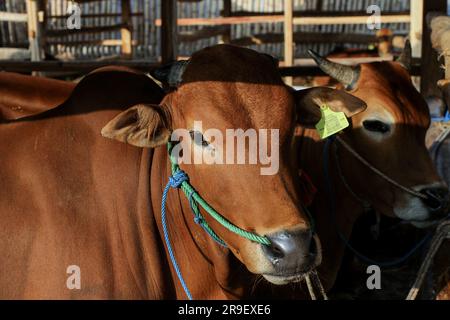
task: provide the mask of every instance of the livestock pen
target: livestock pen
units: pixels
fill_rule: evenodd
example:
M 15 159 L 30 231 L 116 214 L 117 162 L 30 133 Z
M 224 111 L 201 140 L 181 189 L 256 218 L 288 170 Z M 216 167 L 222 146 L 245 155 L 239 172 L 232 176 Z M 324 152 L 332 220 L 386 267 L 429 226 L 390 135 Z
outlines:
M 1 45 L 2 69 L 14 71 L 43 71 L 60 73 L 64 70 L 91 70 L 112 60 L 132 60 L 124 63 L 142 68 L 151 68 L 155 64 L 189 56 L 201 48 L 218 43 L 228 43 L 246 46 L 272 55 L 282 60 L 282 74 L 300 76 L 321 74 L 307 54 L 308 49 L 312 49 L 323 55 L 342 48 L 362 49 L 373 48 L 377 41 L 376 31 L 368 29 L 366 25 L 371 13 L 367 13 L 367 8 L 373 3 L 369 0 L 331 1 L 312 1 L 298 0 L 292 1 L 292 22 L 284 13 L 284 1 L 266 0 L 219 1 L 215 0 L 193 1 L 155 1 L 147 0 L 125 1 L 116 0 L 88 1 L 78 1 L 81 17 L 81 29 L 66 29 L 71 1 L 64 0 L 40 1 L 12 1 L 4 0 L 1 4 Z M 409 36 L 413 45 L 413 56 L 420 60 L 423 45 L 427 56 L 433 53 L 430 42 L 422 42 L 422 33 L 428 35 L 428 30 L 423 18 L 430 11 L 442 10 L 445 1 L 424 2 L 425 9 L 421 1 L 402 0 L 398 1 L 379 1 L 375 4 L 381 9 L 381 28 L 390 30 L 394 54 L 402 49 L 405 36 Z M 426 79 L 440 70 L 436 63 L 422 69 L 435 71 L 421 74 L 419 68 L 422 64 L 433 64 L 434 58 L 415 62 L 413 73 L 425 79 L 422 83 L 422 90 L 430 91 L 430 95 L 437 94 L 433 84 L 438 77 Z M 287 36 L 293 44 L 285 46 Z M 29 59 L 34 63 L 21 63 Z

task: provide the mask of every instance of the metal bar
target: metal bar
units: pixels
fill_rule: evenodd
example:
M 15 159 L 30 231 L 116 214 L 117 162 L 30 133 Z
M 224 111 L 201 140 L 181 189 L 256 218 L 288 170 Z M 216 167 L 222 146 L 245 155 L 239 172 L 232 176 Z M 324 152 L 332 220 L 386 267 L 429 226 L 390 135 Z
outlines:
M 207 25 L 229 25 L 242 24 L 265 23 L 284 22 L 284 15 L 268 15 L 266 16 L 256 16 L 234 17 L 201 18 L 182 18 L 177 20 L 177 24 L 180 26 Z M 368 16 L 344 16 L 340 17 L 293 17 L 293 25 L 315 25 L 358 24 L 366 24 Z M 410 23 L 410 15 L 384 15 L 380 17 L 381 23 Z M 155 19 L 155 26 L 161 26 L 161 19 Z
M 28 17 L 26 13 L 16 13 L 6 12 L 2 11 L 1 13 L 0 11 L 0 21 L 17 22 L 27 22 Z
M 158 19 L 160 23 L 159 26 L 161 26 L 161 59 L 163 63 L 167 63 L 176 60 L 177 54 L 177 0 L 162 0 L 161 3 L 161 19 Z

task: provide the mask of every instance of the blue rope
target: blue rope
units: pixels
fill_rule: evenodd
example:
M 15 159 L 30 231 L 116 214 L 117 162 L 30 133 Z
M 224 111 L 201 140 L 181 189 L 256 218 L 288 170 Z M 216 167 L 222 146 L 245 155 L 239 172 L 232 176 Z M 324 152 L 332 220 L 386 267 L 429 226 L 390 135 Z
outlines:
M 165 241 L 172 264 L 176 272 L 178 278 L 189 300 L 192 300 L 192 296 L 183 277 L 172 248 L 169 236 L 166 218 L 166 206 L 168 191 L 172 188 L 181 188 L 182 183 L 189 180 L 188 175 L 183 170 L 179 169 L 169 177 L 169 180 L 163 191 L 161 209 L 161 217 Z M 190 207 L 194 214 L 194 221 L 201 226 L 206 233 L 210 235 L 212 239 L 222 246 L 227 247 L 226 243 L 210 228 L 204 218 L 201 214 L 197 203 L 193 197 L 194 190 L 189 195 L 188 199 L 189 201 Z
M 180 282 L 189 300 L 193 300 L 192 296 L 186 284 L 176 260 L 170 241 L 167 224 L 166 217 L 166 204 L 168 192 L 171 188 L 180 188 L 182 183 L 188 180 L 188 177 L 184 171 L 179 170 L 170 177 L 168 182 L 163 192 L 162 198 L 161 213 L 161 217 L 164 236 L 168 252 L 173 266 Z
M 450 120 L 450 111 L 447 109 L 443 117 L 433 117 L 431 118 L 431 122 L 449 122 Z
M 374 260 L 364 255 L 355 249 L 341 232 L 337 224 L 336 209 L 335 196 L 332 183 L 331 178 L 329 174 L 329 160 L 330 158 L 329 153 L 331 145 L 335 141 L 335 136 L 331 136 L 331 137 L 327 139 L 324 146 L 323 155 L 323 169 L 326 185 L 327 190 L 330 200 L 330 212 L 337 231 L 338 235 L 348 249 L 356 256 L 365 263 L 372 264 L 387 268 L 396 266 L 401 264 L 407 260 L 421 247 L 427 242 L 431 239 L 431 233 L 428 234 L 411 249 L 404 255 L 392 261 L 380 262 Z

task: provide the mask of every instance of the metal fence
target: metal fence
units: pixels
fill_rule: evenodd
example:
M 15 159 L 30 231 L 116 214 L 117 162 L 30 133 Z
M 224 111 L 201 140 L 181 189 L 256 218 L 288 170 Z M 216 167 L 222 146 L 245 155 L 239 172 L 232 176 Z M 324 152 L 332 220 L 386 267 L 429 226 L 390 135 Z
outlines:
M 160 17 L 160 8 L 161 0 L 131 0 L 132 13 L 137 14 L 132 17 L 134 46 L 133 47 L 133 57 L 137 59 L 157 60 L 160 55 L 160 30 L 155 25 L 154 21 Z M 114 45 L 82 44 L 85 42 L 106 39 L 121 39 L 120 30 L 99 33 L 68 35 L 52 38 L 46 49 L 48 53 L 60 59 L 66 60 L 77 59 L 93 59 L 120 54 L 120 45 Z M 409 0 L 294 0 L 294 11 L 338 11 L 342 12 L 363 11 L 371 4 L 378 4 L 383 12 L 403 12 L 409 10 Z M 120 0 L 103 0 L 80 4 L 82 14 L 107 14 L 103 17 L 86 17 L 82 19 L 82 27 L 97 26 L 116 24 L 120 22 L 120 16 L 114 16 L 110 14 L 120 14 Z M 204 18 L 220 17 L 224 2 L 220 0 L 204 0 L 197 2 L 178 2 L 178 18 L 185 18 L 199 17 Z M 27 31 L 24 23 L 0 22 L 0 47 L 27 47 Z M 231 25 L 231 38 L 236 39 L 250 36 L 254 34 L 275 33 L 283 33 L 283 23 L 258 23 L 252 24 Z M 277 0 L 232 0 L 232 11 L 269 12 L 281 12 L 283 8 L 283 1 Z M 47 30 L 60 30 L 66 28 L 66 18 L 56 17 L 67 15 L 68 0 L 49 0 L 47 6 Z M 313 26 L 294 26 L 294 32 L 326 32 L 360 34 L 374 34 L 364 25 L 315 25 Z M 214 36 L 209 38 L 179 43 L 179 55 L 188 56 L 201 48 L 215 44 L 220 41 L 220 36 Z M 295 58 L 306 56 L 307 49 L 311 48 L 323 54 L 332 51 L 338 44 L 333 42 L 300 44 L 295 45 Z M 258 45 L 251 45 L 252 48 L 271 54 L 279 58 L 283 57 L 283 43 L 267 43 Z M 25 0 L 0 0 L 0 11 L 25 12 Z M 394 24 L 385 24 L 381 27 L 390 28 L 394 33 L 407 34 L 409 30 L 409 23 L 396 23 Z M 203 26 L 179 26 L 179 32 L 194 32 L 203 28 Z M 347 47 L 362 47 L 365 45 L 346 43 Z

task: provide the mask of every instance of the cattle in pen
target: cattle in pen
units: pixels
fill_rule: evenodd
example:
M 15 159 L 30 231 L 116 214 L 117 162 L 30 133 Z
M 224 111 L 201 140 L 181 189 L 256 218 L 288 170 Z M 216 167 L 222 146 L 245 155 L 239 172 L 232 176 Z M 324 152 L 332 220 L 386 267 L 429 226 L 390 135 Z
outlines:
M 167 199 L 167 225 L 172 246 L 182 274 L 194 299 L 250 297 L 256 276 L 261 275 L 271 282 L 279 284 L 299 281 L 321 262 L 320 244 L 301 205 L 296 163 L 291 160 L 295 127 L 305 121 L 318 121 L 320 103 L 327 103 L 333 108 L 353 115 L 365 109 L 365 103 L 345 92 L 326 88 L 311 89 L 297 94 L 283 83 L 273 59 L 249 49 L 220 45 L 198 51 L 187 63 L 175 64 L 157 71 L 158 76 L 167 78 L 177 88 L 164 96 L 162 90 L 146 75 L 126 68 L 108 68 L 95 71 L 84 78 L 75 86 L 57 83 L 53 93 L 44 91 L 48 81 L 2 73 L 0 92 L 2 97 L 0 127 L 0 210 L 1 298 L 145 299 L 186 298 L 164 241 L 161 209 L 163 190 L 171 174 L 171 164 L 166 146 L 174 130 L 180 128 L 192 131 L 194 121 L 201 120 L 204 128 L 275 129 L 279 131 L 280 165 L 276 175 L 260 175 L 260 164 L 228 165 L 180 164 L 196 191 L 230 223 L 269 240 L 267 244 L 256 243 L 226 229 L 204 212 L 204 218 L 227 247 L 222 246 L 209 237 L 192 214 L 189 201 L 181 192 L 171 191 Z M 69 290 L 66 284 L 68 267 L 76 265 L 82 270 L 80 290 Z M 209 148 L 216 142 L 205 139 L 197 144 L 195 138 L 187 144 L 191 150 Z M 35 86 L 37 91 L 23 91 L 16 83 Z M 22 115 L 12 111 L 16 105 L 28 110 Z M 43 107 L 49 110 L 35 114 L 35 110 Z
M 408 71 L 411 63 L 410 47 L 408 43 L 399 60 L 367 63 L 355 66 L 347 66 L 332 62 L 311 51 L 312 56 L 322 70 L 340 82 L 340 88 L 365 101 L 368 109 L 352 117 L 350 125 L 330 147 L 328 159 L 324 158 L 324 147 L 325 141 L 321 141 L 315 129 L 304 127 L 298 129 L 298 150 L 301 167 L 307 169 L 318 191 L 312 208 L 315 214 L 317 227 L 323 250 L 323 261 L 319 269 L 319 273 L 327 288 L 332 288 L 338 271 L 355 221 L 366 209 L 371 208 L 382 214 L 399 218 L 421 228 L 433 226 L 447 215 L 450 201 L 448 188 L 444 181 L 440 178 L 425 146 L 425 135 L 430 123 L 430 115 L 426 102 L 413 85 Z M 329 176 L 325 176 L 324 161 L 328 161 Z M 335 216 L 331 211 L 331 202 L 335 199 Z M 332 194 L 327 186 L 330 181 L 334 186 Z

